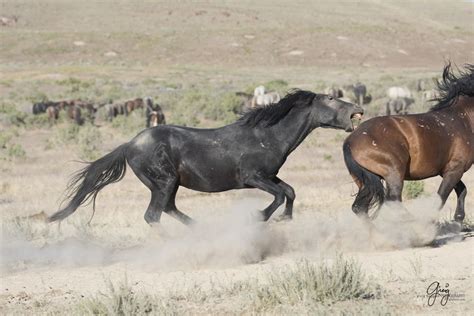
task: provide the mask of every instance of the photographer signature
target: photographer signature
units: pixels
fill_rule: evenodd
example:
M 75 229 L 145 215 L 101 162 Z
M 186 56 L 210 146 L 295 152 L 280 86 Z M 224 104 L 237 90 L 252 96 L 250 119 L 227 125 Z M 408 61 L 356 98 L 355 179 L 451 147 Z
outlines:
M 428 297 L 428 306 L 433 306 L 435 303 L 438 297 L 440 297 L 440 303 L 443 307 L 444 306 L 446 305 L 448 301 L 450 296 L 449 283 L 445 284 L 444 288 L 440 288 L 440 283 L 437 281 L 435 281 L 429 285 L 426 292 Z

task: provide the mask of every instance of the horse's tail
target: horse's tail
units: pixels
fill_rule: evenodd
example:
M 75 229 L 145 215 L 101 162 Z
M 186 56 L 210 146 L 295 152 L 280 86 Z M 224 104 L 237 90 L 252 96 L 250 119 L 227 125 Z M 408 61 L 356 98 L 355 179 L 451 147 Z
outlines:
M 350 147 L 347 141 L 343 144 L 343 151 L 345 163 L 351 175 L 357 179 L 362 185 L 357 194 L 356 201 L 360 201 L 361 204 L 368 205 L 370 209 L 377 207 L 371 218 L 376 217 L 376 213 L 385 200 L 385 190 L 381 180 L 381 177 L 367 170 L 354 160 Z
M 88 166 L 76 173 L 69 183 L 67 189 L 70 200 L 66 207 L 49 217 L 47 221 L 51 222 L 64 219 L 76 211 L 78 207 L 84 204 L 92 198 L 94 211 L 95 213 L 95 200 L 99 192 L 106 186 L 119 181 L 124 177 L 126 170 L 126 160 L 125 153 L 128 143 L 120 146 L 108 154 L 89 164 Z

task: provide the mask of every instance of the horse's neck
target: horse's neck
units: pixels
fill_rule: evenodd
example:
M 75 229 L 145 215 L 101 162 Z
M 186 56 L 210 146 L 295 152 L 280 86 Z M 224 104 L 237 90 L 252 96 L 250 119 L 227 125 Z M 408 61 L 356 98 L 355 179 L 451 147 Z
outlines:
M 474 97 L 460 97 L 454 106 L 452 107 L 453 111 L 456 111 L 459 115 L 459 116 L 468 120 L 471 127 L 474 131 Z
M 466 97 L 460 96 L 455 103 L 439 111 L 448 115 L 457 117 L 468 122 L 474 132 L 474 97 Z
M 288 115 L 279 122 L 270 128 L 274 130 L 274 134 L 278 140 L 283 146 L 282 148 L 284 153 L 288 155 L 297 148 L 302 141 L 309 135 L 309 134 L 315 128 L 311 126 L 309 118 L 306 113 L 303 113 L 299 111 L 291 111 Z

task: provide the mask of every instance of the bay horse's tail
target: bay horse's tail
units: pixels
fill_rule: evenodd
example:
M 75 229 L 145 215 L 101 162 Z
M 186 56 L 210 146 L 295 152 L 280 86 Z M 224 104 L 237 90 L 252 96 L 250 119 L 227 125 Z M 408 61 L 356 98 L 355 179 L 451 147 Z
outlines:
M 106 186 L 112 183 L 120 181 L 124 177 L 126 170 L 126 160 L 125 153 L 128 143 L 120 146 L 108 154 L 89 164 L 88 166 L 76 173 L 69 183 L 67 188 L 68 192 L 67 196 L 70 200 L 66 207 L 49 217 L 47 221 L 51 222 L 64 219 L 76 211 L 77 208 L 87 202 L 92 198 L 94 210 L 95 213 L 95 200 L 99 192 Z
M 381 177 L 369 171 L 354 160 L 349 144 L 346 141 L 343 146 L 343 151 L 345 163 L 351 175 L 357 179 L 362 184 L 357 195 L 355 204 L 366 205 L 370 209 L 378 206 L 377 210 L 383 203 L 385 199 L 385 190 L 381 180 Z M 372 217 L 376 217 L 374 213 Z

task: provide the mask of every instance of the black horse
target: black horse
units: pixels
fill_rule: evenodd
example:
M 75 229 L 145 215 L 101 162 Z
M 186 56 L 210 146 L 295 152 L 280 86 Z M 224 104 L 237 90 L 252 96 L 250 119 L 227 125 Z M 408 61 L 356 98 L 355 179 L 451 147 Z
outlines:
M 36 115 L 43 113 L 47 113 L 46 112 L 49 106 L 54 106 L 54 102 L 48 101 L 42 101 L 44 102 L 40 102 L 33 104 L 32 108 L 32 112 L 35 116 Z
M 49 221 L 62 220 L 74 212 L 80 206 L 92 198 L 94 202 L 98 193 L 107 185 L 123 179 L 127 162 L 135 174 L 151 191 L 151 200 L 144 216 L 148 224 L 159 222 L 162 210 L 185 224 L 192 224 L 192 219 L 178 210 L 175 204 L 176 193 L 180 185 L 197 191 L 208 192 L 218 192 L 234 189 L 257 188 L 273 195 L 275 200 L 262 212 L 263 220 L 268 220 L 275 210 L 286 200 L 286 207 L 282 218 L 291 219 L 295 194 L 292 187 L 277 177 L 278 172 L 288 156 L 305 138 L 314 129 L 318 127 L 353 130 L 352 118 L 362 116 L 363 111 L 360 107 L 326 95 L 298 90 L 290 93 L 277 103 L 269 106 L 252 110 L 232 124 L 214 129 L 200 129 L 168 125 L 162 125 L 144 130 L 129 142 L 120 146 L 110 153 L 90 164 L 76 175 L 69 184 L 70 200 L 67 206 L 50 217 Z

